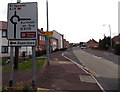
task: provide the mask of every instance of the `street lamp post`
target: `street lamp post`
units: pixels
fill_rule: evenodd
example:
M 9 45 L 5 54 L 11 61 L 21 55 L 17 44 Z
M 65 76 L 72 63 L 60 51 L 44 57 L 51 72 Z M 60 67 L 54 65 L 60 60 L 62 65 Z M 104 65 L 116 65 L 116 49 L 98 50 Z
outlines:
M 111 47 L 110 45 L 110 50 L 112 50 L 112 42 L 111 31 L 111 27 L 112 26 L 108 25 L 109 26 L 110 38 L 110 43 Z M 105 26 L 105 25 L 106 24 L 102 25 Z
M 46 48 L 47 60 L 47 64 L 49 67 L 49 56 L 50 58 L 49 51 L 49 37 L 50 36 L 46 35 L 46 42 L 47 44 Z M 49 26 L 48 13 L 48 0 L 46 0 L 46 8 L 47 20 L 47 33 L 49 30 Z
M 21 1 L 22 0 L 17 0 L 17 3 L 20 3 Z
M 111 32 L 111 28 L 109 24 L 110 37 L 111 47 L 111 51 L 112 49 L 112 41 Z

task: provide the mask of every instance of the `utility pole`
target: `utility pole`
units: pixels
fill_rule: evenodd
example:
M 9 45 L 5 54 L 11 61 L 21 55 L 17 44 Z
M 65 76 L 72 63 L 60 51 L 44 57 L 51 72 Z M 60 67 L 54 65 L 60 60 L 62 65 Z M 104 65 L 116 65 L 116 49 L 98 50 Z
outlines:
M 110 37 L 111 47 L 111 51 L 112 49 L 112 41 L 111 32 L 111 28 L 109 24 Z
M 17 3 L 20 3 L 21 1 L 22 0 L 17 0 Z
M 112 52 L 112 40 L 111 33 L 111 29 L 110 25 L 107 26 L 109 26 L 110 38 L 110 49 Z M 105 26 L 105 25 L 106 24 L 102 25 Z
M 46 35 L 46 48 L 47 60 L 47 64 L 49 67 L 49 56 L 50 58 L 49 51 L 49 37 L 50 36 Z M 48 13 L 48 0 L 46 0 L 46 8 L 47 20 L 47 33 L 49 30 L 49 26 Z

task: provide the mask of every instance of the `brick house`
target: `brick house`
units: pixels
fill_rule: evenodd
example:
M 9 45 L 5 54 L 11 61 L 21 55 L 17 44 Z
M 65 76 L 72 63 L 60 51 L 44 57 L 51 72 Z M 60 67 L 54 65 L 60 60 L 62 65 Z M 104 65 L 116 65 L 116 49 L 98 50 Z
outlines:
M 45 49 L 46 45 L 45 36 L 43 35 L 44 33 L 43 28 L 39 29 L 38 30 L 38 38 L 36 42 L 36 51 L 45 51 L 46 47 Z
M 66 41 L 66 39 L 63 39 L 64 43 L 64 47 L 65 49 L 69 47 L 69 41 Z
M 6 56 L 10 55 L 9 50 L 7 36 L 7 22 L 3 21 L 0 21 L 0 57 L 8 57 Z
M 118 35 L 113 37 L 112 40 L 116 43 L 114 44 L 120 43 L 120 34 Z
M 99 43 L 93 39 L 90 39 L 87 43 L 87 47 L 92 48 L 97 48 L 99 45 Z

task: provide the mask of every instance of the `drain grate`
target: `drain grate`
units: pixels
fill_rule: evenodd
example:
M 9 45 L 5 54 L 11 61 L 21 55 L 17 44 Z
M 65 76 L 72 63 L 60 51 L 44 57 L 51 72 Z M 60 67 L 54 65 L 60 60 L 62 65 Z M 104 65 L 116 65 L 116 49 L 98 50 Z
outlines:
M 89 75 L 79 75 L 80 80 L 83 82 L 85 82 L 96 83 L 94 79 Z

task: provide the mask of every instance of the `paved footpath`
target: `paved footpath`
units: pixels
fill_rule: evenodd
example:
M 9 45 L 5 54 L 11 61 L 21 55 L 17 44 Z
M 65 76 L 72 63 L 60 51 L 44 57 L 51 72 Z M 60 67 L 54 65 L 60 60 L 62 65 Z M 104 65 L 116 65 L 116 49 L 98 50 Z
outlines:
M 91 76 L 75 65 L 74 63 L 66 61 L 51 61 L 50 63 L 50 67 L 49 65 L 46 70 L 42 75 L 42 76 L 37 79 L 37 83 L 36 84 L 38 88 L 42 88 L 54 90 L 65 90 L 69 91 L 74 90 L 101 90 L 94 80 Z M 99 91 L 101 92 L 103 91 Z

